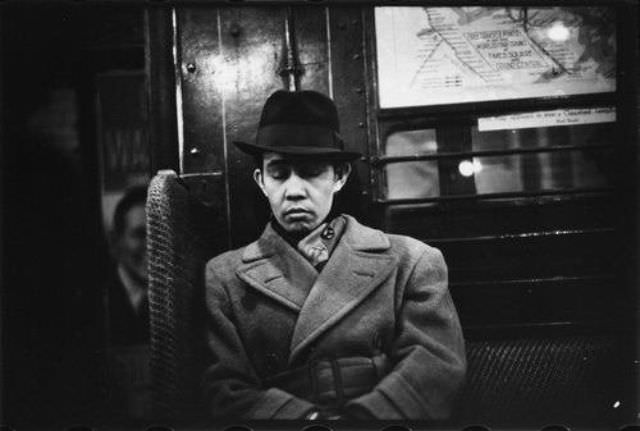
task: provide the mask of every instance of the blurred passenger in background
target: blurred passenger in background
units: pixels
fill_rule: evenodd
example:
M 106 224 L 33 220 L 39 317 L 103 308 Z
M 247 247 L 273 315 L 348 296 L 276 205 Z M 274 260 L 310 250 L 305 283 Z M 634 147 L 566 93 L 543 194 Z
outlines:
M 150 339 L 149 328 L 148 282 L 146 239 L 146 206 L 147 186 L 136 186 L 127 190 L 115 208 L 111 241 L 111 248 L 115 261 L 115 266 L 112 277 L 108 282 L 105 290 L 107 346 L 110 372 L 108 384 L 109 392 L 107 408 L 112 419 L 116 421 L 145 420 L 150 417 L 151 408 L 149 360 L 150 359 L 149 346 Z
M 145 186 L 137 186 L 127 191 L 116 207 L 114 215 L 112 238 L 112 252 L 116 262 L 116 278 L 109 283 L 107 291 L 107 301 L 109 338 L 112 344 L 121 345 L 148 343 L 149 335 L 148 284 L 146 242 L 146 214 L 145 207 L 147 190 Z

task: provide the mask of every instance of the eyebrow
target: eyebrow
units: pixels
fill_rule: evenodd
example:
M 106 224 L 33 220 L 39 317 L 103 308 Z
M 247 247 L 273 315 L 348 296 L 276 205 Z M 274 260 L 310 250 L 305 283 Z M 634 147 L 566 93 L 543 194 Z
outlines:
M 273 160 L 268 162 L 267 165 L 267 167 L 274 166 L 286 165 L 290 165 L 292 163 L 288 160 L 284 159 L 276 159 L 278 160 Z
M 279 160 L 275 160 L 268 162 L 265 168 L 268 169 L 274 169 L 288 167 L 292 167 L 292 165 L 289 160 L 283 159 L 277 159 Z
M 319 168 L 321 164 L 323 169 L 331 163 L 323 161 L 301 159 L 289 158 L 283 158 L 285 159 L 280 159 L 269 161 L 264 169 L 289 168 L 295 170 L 308 168 L 310 164 Z

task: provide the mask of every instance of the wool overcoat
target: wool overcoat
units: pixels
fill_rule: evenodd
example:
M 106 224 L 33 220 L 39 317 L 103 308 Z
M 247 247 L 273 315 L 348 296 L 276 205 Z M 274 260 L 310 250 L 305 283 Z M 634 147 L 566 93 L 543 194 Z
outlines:
M 309 400 L 268 384 L 270 377 L 321 359 L 384 355 L 390 364 L 388 369 L 370 389 L 345 403 L 345 409 L 356 408 L 378 419 L 442 419 L 448 416 L 453 399 L 463 380 L 466 367 L 463 338 L 458 317 L 447 286 L 447 267 L 439 250 L 406 236 L 387 234 L 362 225 L 348 215 L 344 234 L 320 273 L 269 225 L 259 239 L 245 247 L 216 256 L 206 265 L 207 347 L 210 356 L 203 380 L 203 389 L 214 418 L 253 419 L 302 419 L 314 406 L 313 400 Z

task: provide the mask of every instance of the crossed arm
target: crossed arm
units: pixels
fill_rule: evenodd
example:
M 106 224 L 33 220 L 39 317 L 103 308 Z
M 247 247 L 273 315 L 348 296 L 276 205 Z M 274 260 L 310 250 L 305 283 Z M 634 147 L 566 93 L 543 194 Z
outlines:
M 343 414 L 352 418 L 403 419 L 443 419 L 449 415 L 452 401 L 463 380 L 466 366 L 463 339 L 456 311 L 447 288 L 447 269 L 441 254 L 437 249 L 427 248 L 416 262 L 404 287 L 400 292 L 398 315 L 397 335 L 390 352 L 390 358 L 393 368 L 371 391 L 346 403 Z M 230 301 L 224 286 L 211 270 L 207 275 L 208 345 L 213 361 L 205 373 L 203 387 L 214 418 L 255 419 L 303 419 L 317 408 L 313 403 L 277 388 L 263 388 L 259 377 L 253 367 L 234 323 Z

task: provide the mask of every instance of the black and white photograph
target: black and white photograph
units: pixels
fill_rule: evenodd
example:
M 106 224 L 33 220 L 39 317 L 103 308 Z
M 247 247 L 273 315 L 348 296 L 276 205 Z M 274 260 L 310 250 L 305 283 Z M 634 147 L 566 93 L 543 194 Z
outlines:
M 27 1 L 0 1 L 0 241 L 0 429 L 13 430 L 412 431 L 434 429 L 477 431 L 512 430 L 632 430 L 640 427 L 640 302 L 639 5 L 637 0 L 362 1 L 312 0 L 77 0 Z

